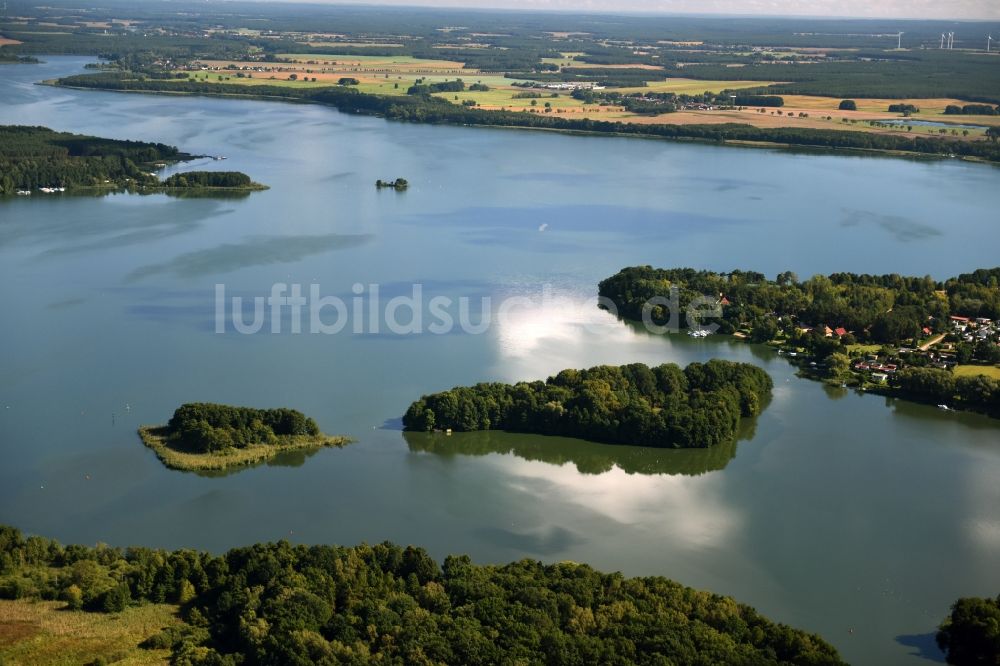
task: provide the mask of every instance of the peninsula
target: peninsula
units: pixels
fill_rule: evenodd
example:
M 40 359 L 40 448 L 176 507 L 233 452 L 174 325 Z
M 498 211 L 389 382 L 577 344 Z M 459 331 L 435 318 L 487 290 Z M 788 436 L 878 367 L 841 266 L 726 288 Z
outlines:
M 801 280 L 792 272 L 781 273 L 772 280 L 757 272 L 740 270 L 724 273 L 686 268 L 661 269 L 645 266 L 627 267 L 598 284 L 603 303 L 623 319 L 649 322 L 657 326 L 688 328 L 689 307 L 700 302 L 706 315 L 699 324 L 753 343 L 769 344 L 802 369 L 803 376 L 952 409 L 976 411 L 1000 418 L 1000 268 L 981 269 L 939 282 L 926 277 L 840 273 Z M 690 331 L 693 335 L 705 335 L 707 330 Z
M 735 440 L 741 418 L 759 415 L 769 398 L 774 384 L 767 373 L 754 365 L 713 359 L 706 363 L 692 363 L 683 370 L 675 364 L 665 364 L 652 368 L 639 363 L 622 366 L 599 366 L 586 370 L 565 370 L 547 380 L 514 384 L 485 383 L 424 396 L 412 404 L 402 419 L 406 431 L 450 430 L 459 431 L 498 430 L 572 437 L 599 442 L 665 448 L 705 448 Z
M 156 176 L 155 170 L 197 157 L 165 144 L 111 139 L 55 131 L 46 127 L 26 126 L 0 126 L 0 196 L 107 191 L 126 191 L 140 193 L 175 192 L 210 193 L 214 191 L 245 192 L 267 189 L 243 173 L 198 171 L 176 174 L 162 181 Z
M 287 409 L 257 409 L 208 403 L 189 403 L 178 408 L 166 426 L 141 426 L 138 431 L 141 439 L 168 468 L 185 471 L 221 470 L 263 462 L 285 451 L 315 449 L 325 447 L 343 447 L 351 442 L 350 438 L 323 434 L 314 420 L 295 410 Z

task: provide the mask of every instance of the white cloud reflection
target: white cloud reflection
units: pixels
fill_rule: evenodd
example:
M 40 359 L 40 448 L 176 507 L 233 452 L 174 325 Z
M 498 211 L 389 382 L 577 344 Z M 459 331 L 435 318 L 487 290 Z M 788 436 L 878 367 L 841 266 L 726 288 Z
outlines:
M 721 487 L 725 482 L 725 475 L 685 476 L 629 474 L 616 467 L 602 475 L 582 474 L 571 464 L 557 466 L 547 463 L 528 461 L 512 456 L 504 456 L 493 459 L 511 477 L 507 484 L 511 491 L 531 495 L 537 504 L 549 507 L 567 504 L 607 518 L 622 525 L 636 526 L 669 539 L 675 545 L 698 549 L 722 546 L 733 541 L 744 522 L 743 511 L 722 499 Z

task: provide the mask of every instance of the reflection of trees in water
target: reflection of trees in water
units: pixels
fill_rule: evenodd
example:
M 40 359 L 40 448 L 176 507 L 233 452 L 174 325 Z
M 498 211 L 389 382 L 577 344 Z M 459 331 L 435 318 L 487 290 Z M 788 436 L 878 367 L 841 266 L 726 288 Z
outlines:
M 735 455 L 738 441 L 751 439 L 755 435 L 756 419 L 743 419 L 737 440 L 706 449 L 665 449 L 603 444 L 568 438 L 494 431 L 483 431 L 446 435 L 442 433 L 404 432 L 403 435 L 411 452 L 426 452 L 441 456 L 511 454 L 530 461 L 538 461 L 556 465 L 573 464 L 582 474 L 599 474 L 608 472 L 617 467 L 630 474 L 659 474 L 695 476 L 723 469 Z
M 301 449 L 280 452 L 273 457 L 251 465 L 242 465 L 220 470 L 193 470 L 189 472 L 199 476 L 213 478 L 219 478 L 229 476 L 253 468 L 262 466 L 287 467 L 300 467 L 311 457 L 317 453 L 322 447 L 317 448 Z
M 835 400 L 839 400 L 848 396 L 851 391 L 847 388 L 828 384 L 824 384 L 823 389 L 828 398 Z

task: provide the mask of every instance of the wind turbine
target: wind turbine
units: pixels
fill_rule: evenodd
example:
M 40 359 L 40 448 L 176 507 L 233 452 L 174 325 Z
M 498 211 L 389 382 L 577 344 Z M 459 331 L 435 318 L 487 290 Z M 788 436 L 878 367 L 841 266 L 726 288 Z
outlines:
M 945 35 L 943 32 L 941 35 L 939 49 L 943 49 L 944 47 Z
M 898 40 L 897 50 L 901 49 L 901 38 L 905 33 L 901 31 L 900 31 L 897 36 Z
M 992 36 L 988 34 L 987 39 L 987 52 L 988 54 L 991 50 L 991 46 Z

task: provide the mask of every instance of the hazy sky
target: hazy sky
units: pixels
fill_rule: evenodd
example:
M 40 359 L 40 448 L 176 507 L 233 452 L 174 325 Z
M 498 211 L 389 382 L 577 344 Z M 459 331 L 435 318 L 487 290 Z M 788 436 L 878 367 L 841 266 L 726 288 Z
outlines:
M 607 0 L 353 0 L 353 3 L 401 5 L 422 5 L 448 7 L 495 7 L 511 9 L 532 9 L 577 11 L 703 13 L 816 16 L 835 17 L 977 19 L 1000 19 L 1000 0 L 623 0 L 619 1 Z M 339 0 L 310 0 L 314 2 L 336 2 Z

